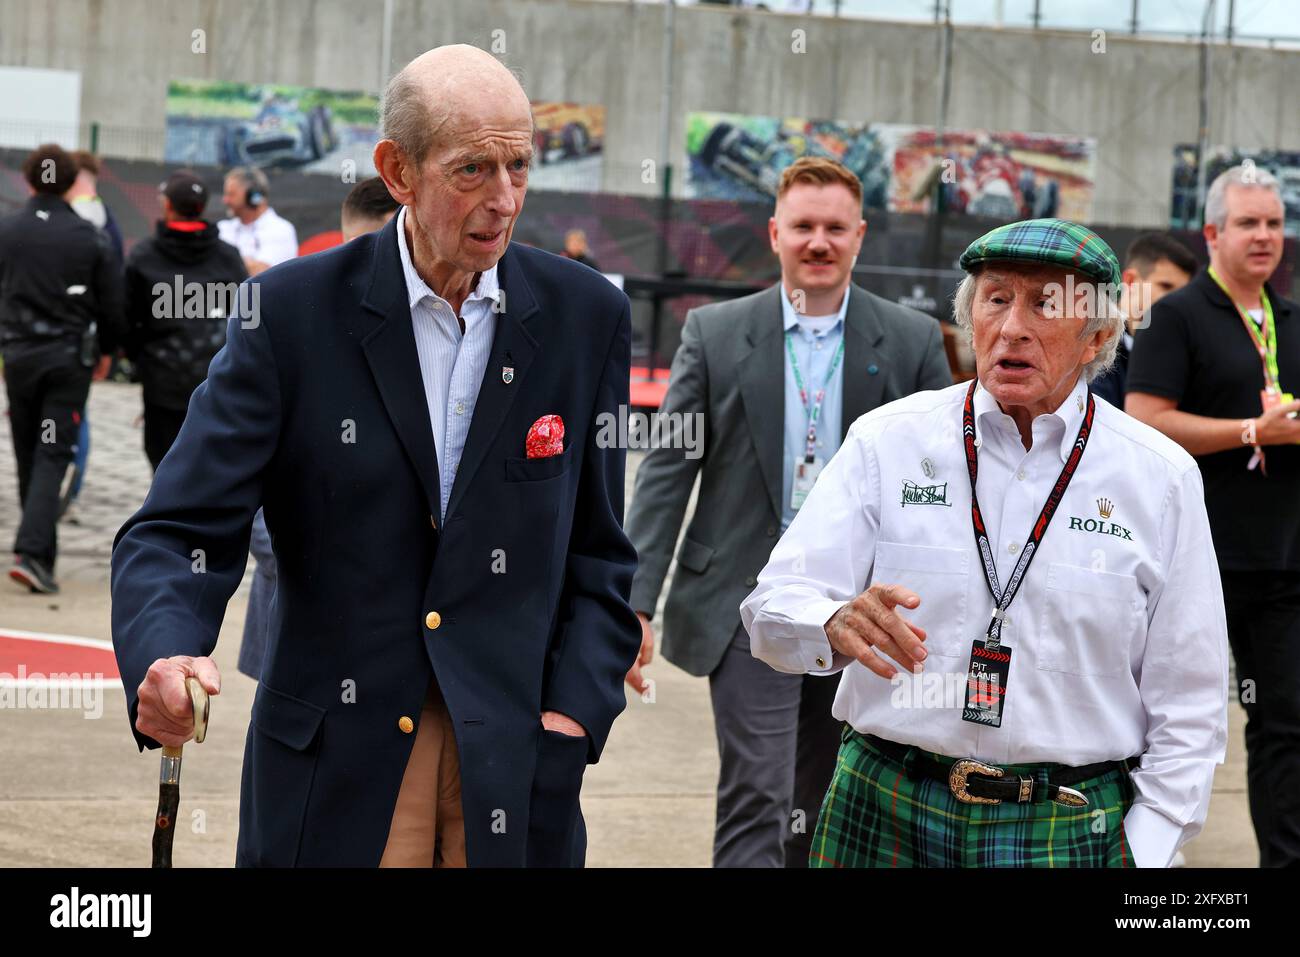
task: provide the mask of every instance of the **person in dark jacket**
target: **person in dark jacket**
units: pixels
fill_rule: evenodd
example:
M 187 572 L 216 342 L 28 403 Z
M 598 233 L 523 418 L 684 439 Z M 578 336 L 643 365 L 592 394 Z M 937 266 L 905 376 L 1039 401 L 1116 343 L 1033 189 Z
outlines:
M 164 219 L 157 223 L 155 235 L 136 244 L 126 264 L 126 312 L 129 331 L 128 347 L 132 361 L 138 364 L 143 386 L 145 451 L 155 471 L 179 433 L 192 392 L 206 378 L 209 363 L 225 343 L 227 323 L 247 271 L 236 247 L 219 239 L 217 226 L 201 219 L 209 194 L 197 174 L 185 170 L 173 173 L 159 188 Z
M 599 265 L 590 254 L 586 233 L 580 229 L 573 229 L 566 232 L 564 247 L 561 253 L 565 257 L 581 263 L 600 272 Z
M 1149 323 L 1149 311 L 1156 301 L 1188 284 L 1199 268 L 1195 256 L 1183 243 L 1167 232 L 1150 232 L 1139 235 L 1128 247 L 1125 255 L 1119 306 L 1129 318 L 1118 345 L 1114 364 L 1090 383 L 1092 392 L 1120 409 L 1124 409 L 1127 381 L 1127 370 L 1135 332 Z
M 20 211 L 0 221 L 0 340 L 22 510 L 9 577 L 38 593 L 58 592 L 54 571 L 57 549 L 56 528 L 61 486 L 73 460 L 74 448 L 101 342 L 111 352 L 122 332 L 122 283 L 119 263 L 106 235 L 75 213 L 64 198 L 77 176 L 77 164 L 60 146 L 46 143 L 30 153 L 23 163 L 23 175 L 34 194 Z

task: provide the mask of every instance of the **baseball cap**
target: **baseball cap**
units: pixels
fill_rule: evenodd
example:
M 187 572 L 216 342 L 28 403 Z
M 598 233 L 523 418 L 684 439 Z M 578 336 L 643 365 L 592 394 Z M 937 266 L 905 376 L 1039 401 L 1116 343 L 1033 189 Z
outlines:
M 193 217 L 201 215 L 208 201 L 208 192 L 201 179 L 194 172 L 187 170 L 173 172 L 160 186 L 160 192 L 167 197 L 177 212 L 182 216 Z

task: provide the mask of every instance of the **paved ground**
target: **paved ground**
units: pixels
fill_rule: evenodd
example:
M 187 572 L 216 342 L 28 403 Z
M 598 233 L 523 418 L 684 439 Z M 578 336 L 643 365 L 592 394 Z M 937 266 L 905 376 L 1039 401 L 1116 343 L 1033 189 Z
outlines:
M 107 692 L 101 719 L 88 720 L 76 710 L 12 711 L 0 716 L 0 866 L 147 866 L 158 770 L 157 753 L 138 754 L 128 730 L 121 690 Z M 589 863 L 596 866 L 709 866 L 717 759 L 706 683 L 660 661 L 647 674 L 657 679 L 654 704 L 634 697 L 615 727 L 602 762 L 588 772 L 583 798 L 590 834 Z M 114 533 L 143 497 L 150 477 L 136 420 L 141 409 L 138 387 L 97 382 L 92 389 L 89 414 L 94 429 L 88 481 L 79 504 L 80 525 L 61 525 L 60 594 L 51 598 L 24 594 L 6 580 L 0 582 L 0 627 L 109 638 L 108 558 Z M 206 743 L 185 749 L 182 820 L 191 829 L 176 836 L 176 866 L 228 866 L 234 857 L 240 763 L 255 684 L 234 669 L 246 603 L 247 579 L 228 609 L 215 657 L 225 680 Z M 1232 705 L 1229 758 L 1217 775 L 1206 832 L 1186 849 L 1193 866 L 1254 866 L 1257 859 L 1246 803 L 1241 709 Z M 12 541 L 17 500 L 6 418 L 0 416 L 0 547 Z M 629 457 L 628 492 L 640 455 Z

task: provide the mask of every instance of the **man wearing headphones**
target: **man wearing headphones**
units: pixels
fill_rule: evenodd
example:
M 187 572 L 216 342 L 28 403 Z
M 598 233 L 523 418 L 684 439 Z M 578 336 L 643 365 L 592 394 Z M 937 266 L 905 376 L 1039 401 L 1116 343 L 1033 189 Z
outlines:
M 238 248 L 250 276 L 255 276 L 267 269 L 297 255 L 298 245 L 295 227 L 269 206 L 269 181 L 261 170 L 250 167 L 236 167 L 229 172 L 224 180 L 223 201 L 232 217 L 218 222 L 219 238 Z

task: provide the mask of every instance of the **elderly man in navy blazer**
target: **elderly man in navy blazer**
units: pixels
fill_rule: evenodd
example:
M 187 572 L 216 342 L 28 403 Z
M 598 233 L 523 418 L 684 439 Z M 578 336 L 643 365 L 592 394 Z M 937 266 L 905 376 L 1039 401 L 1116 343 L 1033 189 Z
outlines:
M 236 864 L 254 866 L 533 866 L 582 864 L 586 842 L 578 798 L 585 766 L 596 761 L 625 699 L 621 685 L 641 639 L 628 599 L 637 556 L 621 528 L 626 451 L 596 442 L 602 420 L 629 400 L 630 312 L 626 296 L 589 268 L 509 242 L 525 196 L 533 140 L 529 99 L 509 71 L 482 50 L 455 45 L 426 52 L 396 75 L 386 90 L 376 168 L 403 209 L 382 231 L 264 272 L 242 309 L 140 511 L 120 530 L 113 554 L 113 637 L 140 748 L 185 742 L 193 725 L 183 679 L 193 674 L 214 694 L 221 680 L 211 658 L 226 605 L 244 573 L 252 516 L 262 504 L 280 571 L 265 660 L 245 749 Z

